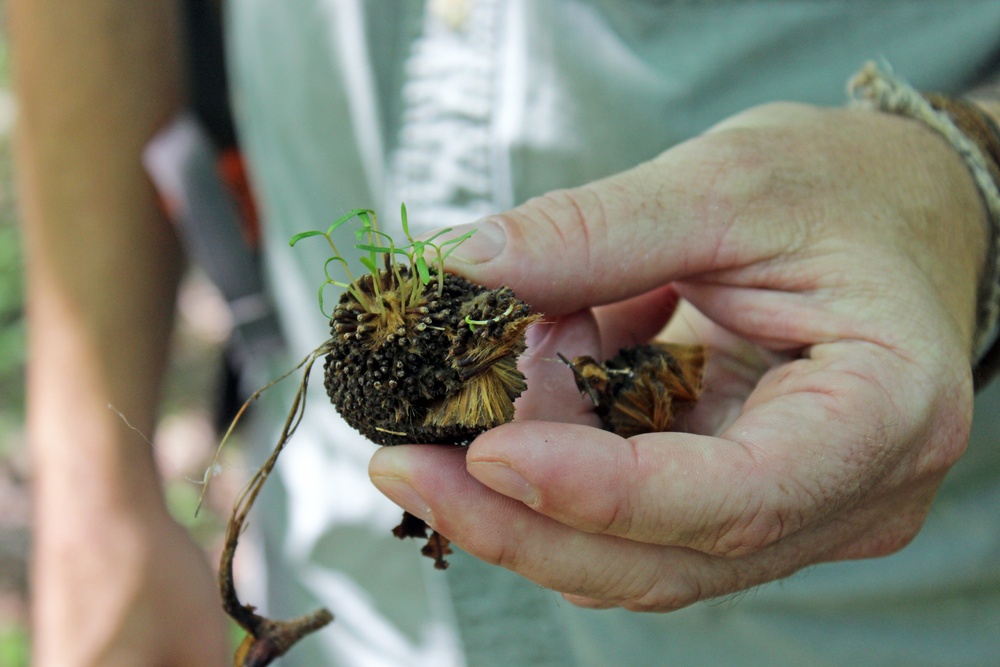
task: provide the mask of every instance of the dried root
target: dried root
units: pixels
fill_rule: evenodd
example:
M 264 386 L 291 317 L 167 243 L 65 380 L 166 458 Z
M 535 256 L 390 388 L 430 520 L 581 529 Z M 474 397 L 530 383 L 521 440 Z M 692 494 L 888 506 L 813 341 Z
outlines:
M 302 617 L 285 621 L 275 621 L 257 614 L 254 606 L 241 603 L 236 592 L 233 574 L 233 562 L 240 535 L 244 529 L 247 516 L 275 465 L 281 452 L 296 430 L 304 414 L 306 393 L 310 372 L 316 360 L 328 352 L 325 344 L 313 352 L 288 374 L 304 367 L 302 380 L 278 442 L 271 455 L 246 486 L 238 498 L 229 521 L 219 567 L 219 586 L 223 610 L 248 633 L 235 654 L 234 667 L 263 667 L 282 655 L 301 639 L 331 622 L 334 618 L 329 610 L 322 608 Z M 275 382 L 254 393 L 244 405 L 227 433 L 226 439 L 247 406 Z
M 393 529 L 393 535 L 399 539 L 412 538 L 426 538 L 427 542 L 421 550 L 422 555 L 434 560 L 435 569 L 443 570 L 449 567 L 445 557 L 452 553 L 449 539 L 429 528 L 423 520 L 405 511 L 401 523 Z

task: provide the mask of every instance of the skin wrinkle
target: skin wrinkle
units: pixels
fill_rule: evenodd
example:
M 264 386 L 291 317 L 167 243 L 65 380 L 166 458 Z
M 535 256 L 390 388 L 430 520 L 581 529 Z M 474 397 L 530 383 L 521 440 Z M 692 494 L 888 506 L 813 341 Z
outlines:
M 806 505 L 814 510 L 813 514 L 802 513 L 798 519 L 794 519 L 790 510 L 783 511 L 782 507 L 793 508 L 796 503 L 768 501 L 763 496 L 758 500 L 757 508 L 748 519 L 745 526 L 734 537 L 735 526 L 728 531 L 736 543 L 732 546 L 725 546 L 725 534 L 719 538 L 717 548 L 711 552 L 721 555 L 741 555 L 768 547 L 800 529 L 812 521 L 821 520 L 823 516 L 831 514 L 850 504 L 854 498 L 846 497 L 834 503 L 810 491 L 797 481 L 801 475 L 800 464 L 794 464 L 792 472 L 785 474 L 775 474 L 771 476 L 782 479 L 789 488 L 782 489 L 783 497 L 808 498 L 812 500 Z M 774 462 L 769 460 L 761 466 L 762 470 L 776 470 Z M 741 489 L 739 495 L 746 496 L 757 487 Z M 801 491 L 794 494 L 789 490 L 793 486 Z M 785 465 L 793 465 L 793 461 Z
M 585 260 L 588 267 L 593 268 L 593 258 L 591 250 L 594 245 L 594 233 L 595 227 L 604 230 L 601 240 L 606 240 L 608 236 L 606 232 L 609 218 L 602 198 L 597 190 L 584 190 L 577 189 L 562 192 L 576 216 L 575 228 L 581 230 L 584 236 Z M 596 202 L 598 209 L 597 214 L 588 215 L 585 209 L 580 202 L 578 197 L 590 194 L 592 200 Z
M 679 574 L 675 563 L 670 563 L 668 559 L 664 559 L 659 562 L 657 576 L 651 578 L 649 584 L 641 595 L 630 597 L 622 606 L 631 611 L 642 612 L 677 610 L 688 606 L 704 598 L 705 594 L 698 577 L 685 571 Z
M 565 591 L 571 595 L 582 595 L 576 591 L 590 590 L 585 600 L 597 600 L 599 605 L 610 602 L 615 606 L 619 606 L 624 602 L 638 596 L 639 592 L 632 591 L 637 582 L 649 580 L 643 573 L 635 571 L 642 568 L 637 563 L 625 568 L 620 568 L 619 564 L 608 561 L 606 565 L 598 575 L 592 579 L 600 584 L 600 590 L 595 590 L 588 577 L 581 578 L 579 585 L 573 587 L 573 591 Z
M 747 529 L 741 530 L 741 535 L 732 539 L 739 543 L 733 547 L 723 546 L 726 536 L 731 536 L 740 523 L 752 524 L 753 518 L 762 512 L 765 504 L 763 496 L 754 492 L 758 487 L 747 484 L 747 480 L 756 480 L 759 476 L 756 471 L 767 471 L 766 460 L 755 453 L 754 448 L 739 440 L 728 440 L 732 443 L 738 445 L 752 463 L 748 468 L 747 474 L 743 476 L 740 491 L 736 492 L 737 485 L 726 485 L 726 494 L 719 498 L 715 508 L 706 511 L 709 516 L 716 517 L 723 516 L 728 517 L 726 521 L 718 522 L 714 540 L 701 546 L 689 546 L 701 552 L 712 555 L 726 557 L 738 556 L 740 550 L 751 551 L 754 547 L 742 544 L 742 535 Z M 752 513 L 749 520 L 745 510 L 735 511 L 726 509 L 737 506 L 731 499 L 735 497 L 742 500 L 756 498 L 757 510 Z M 746 504 L 754 504 L 751 500 Z
M 595 585 L 600 585 L 608 599 L 617 599 L 622 596 L 612 593 L 630 579 L 636 569 L 641 569 L 641 563 L 635 563 L 624 569 L 621 568 L 621 562 L 607 559 L 599 572 L 584 568 L 573 571 L 571 579 L 559 587 L 554 587 L 552 579 L 542 585 L 573 595 L 582 595 L 584 591 L 591 590 L 590 597 L 598 597 L 593 589 Z M 604 536 L 604 549 L 609 553 L 616 550 L 621 544 L 621 538 Z M 580 535 L 573 535 L 570 539 L 566 540 L 563 546 L 564 551 L 568 553 L 573 551 L 575 542 L 580 539 Z M 566 577 L 567 572 L 560 572 L 560 576 Z
M 902 402 L 895 392 L 891 392 L 874 377 L 870 377 L 849 368 L 842 371 L 877 387 L 896 414 L 904 414 L 904 405 L 911 405 L 918 401 L 926 403 L 926 399 L 917 399 L 908 397 Z M 920 469 L 918 465 L 919 460 L 927 449 L 926 444 L 918 447 L 899 451 L 910 455 L 904 457 L 901 453 L 900 458 L 882 466 L 884 474 L 874 481 L 876 485 L 890 478 L 894 472 L 898 475 L 902 465 L 908 461 L 912 460 L 915 471 Z M 961 455 L 965 447 L 961 446 L 957 451 L 946 457 L 934 467 L 927 471 L 922 474 L 932 473 L 948 468 Z M 933 432 L 925 423 L 932 418 L 930 411 L 925 410 L 924 422 L 920 424 L 915 424 L 912 428 L 918 432 Z M 919 364 L 904 360 L 907 365 L 917 370 L 921 368 Z M 877 451 L 888 457 L 889 447 L 880 447 Z M 888 429 L 888 422 L 881 425 L 880 430 Z M 957 438 L 959 442 L 964 442 L 966 438 Z
M 848 517 L 841 516 L 828 522 L 820 524 L 809 531 L 811 535 L 823 530 L 829 535 L 833 531 L 837 532 L 827 540 L 829 546 L 812 558 L 813 563 L 829 560 L 845 560 L 883 556 L 896 552 L 908 544 L 918 532 L 930 503 L 923 503 L 925 510 L 915 513 L 909 508 L 900 512 L 901 503 L 891 498 L 889 494 L 881 493 L 878 497 L 878 503 L 870 505 Z M 922 491 L 915 486 L 905 497 L 904 507 L 909 507 Z
M 785 241 L 775 236 L 775 221 L 771 215 L 755 216 L 754 209 L 762 205 L 767 210 L 772 209 L 774 200 L 778 195 L 776 184 L 795 183 L 799 180 L 791 176 L 782 176 L 778 167 L 768 167 L 775 162 L 770 155 L 774 144 L 764 144 L 756 134 L 743 129 L 729 129 L 710 135 L 719 141 L 725 153 L 716 163 L 713 176 L 699 200 L 724 201 L 729 205 L 725 207 L 730 213 L 719 227 L 718 243 L 707 265 L 720 268 L 740 268 L 763 261 L 768 261 L 790 251 L 793 258 L 809 237 L 809 232 L 792 216 L 798 232 Z M 754 237 L 749 244 L 742 239 L 729 240 L 734 230 L 750 229 Z M 751 249 L 751 257 L 740 259 L 741 251 Z M 730 250 L 732 257 L 722 262 L 726 248 Z M 757 176 L 747 184 L 748 173 Z M 785 229 L 789 225 L 782 225 L 779 234 L 787 233 Z M 766 220 L 766 225 L 756 221 L 759 216 Z
M 670 211 L 676 207 L 674 200 L 684 201 L 686 195 L 691 196 L 682 190 L 668 188 L 668 183 L 664 181 L 658 181 L 657 187 L 653 191 L 653 195 L 649 197 L 641 196 L 636 217 L 656 222 L 657 228 L 671 219 Z M 653 176 L 657 170 L 656 164 L 661 157 L 635 167 L 632 171 L 638 182 L 638 189 L 641 195 L 646 195 L 646 180 L 644 176 L 648 171 L 650 180 L 656 180 Z M 691 263 L 690 255 L 686 253 L 675 259 L 677 263 L 671 272 L 679 275 L 689 275 Z M 644 249 L 644 256 L 651 265 L 657 265 L 660 259 L 654 246 L 649 247 Z
M 808 524 L 809 514 L 796 509 L 801 507 L 812 508 L 821 508 L 825 505 L 818 496 L 802 484 L 798 483 L 794 474 L 780 475 L 771 474 L 775 481 L 762 490 L 764 494 L 752 493 L 753 488 L 741 490 L 740 497 L 757 497 L 756 508 L 744 515 L 745 524 L 738 532 L 735 526 L 730 531 L 730 537 L 735 537 L 736 545 L 727 549 L 722 548 L 725 536 L 720 537 L 715 553 L 726 556 L 745 555 L 766 549 L 800 530 Z M 806 498 L 810 501 L 802 505 L 801 498 Z M 773 465 L 761 469 L 776 469 Z
M 605 527 L 596 532 L 615 534 L 624 537 L 631 535 L 633 530 L 633 517 L 637 507 L 642 506 L 628 495 L 618 495 L 609 521 Z M 640 451 L 632 438 L 626 438 L 627 452 L 619 455 L 619 461 L 616 469 L 624 469 L 624 479 L 638 479 L 646 476 L 641 473 L 645 469 L 642 464 Z M 627 490 L 636 490 L 636 486 L 625 484 Z M 622 467 L 620 460 L 628 461 L 627 466 Z
M 789 183 L 797 183 L 797 179 L 788 176 L 778 168 L 772 168 L 754 192 L 747 195 L 739 216 L 760 220 L 740 227 L 749 227 L 761 236 L 755 239 L 760 255 L 742 263 L 743 267 L 751 264 L 762 265 L 762 269 L 772 264 L 802 263 L 802 249 L 809 246 L 816 231 L 823 229 L 824 225 L 816 223 L 824 217 L 814 211 L 815 203 L 811 200 L 804 204 L 799 196 L 781 196 L 776 190 Z M 783 206 L 786 210 L 801 211 L 801 214 L 784 216 L 780 225 L 768 214 L 777 199 L 785 199 Z M 756 213 L 757 208 L 765 209 L 763 215 Z M 812 241 L 813 246 L 819 245 Z
M 661 222 L 665 219 L 669 219 L 668 212 L 670 208 L 667 204 L 667 183 L 660 180 L 650 196 L 646 195 L 646 183 L 647 179 L 645 176 L 648 171 L 650 180 L 655 180 L 653 176 L 655 169 L 650 161 L 637 167 L 633 170 L 638 186 L 640 196 L 638 199 L 639 203 L 638 216 L 650 220 Z M 687 256 L 683 255 L 677 268 L 677 272 L 681 275 L 686 275 L 688 271 L 688 261 Z
M 521 540 L 515 540 L 511 541 L 505 540 L 500 542 L 498 551 L 495 556 L 491 555 L 486 561 L 513 571 L 522 560 L 520 553 L 523 544 Z
M 701 195 L 696 197 L 695 212 L 705 212 L 703 218 L 707 224 L 720 230 L 717 234 L 715 242 L 708 253 L 706 266 L 717 269 L 734 268 L 740 267 L 743 263 L 736 260 L 724 262 L 720 261 L 724 250 L 729 247 L 728 239 L 732 233 L 739 218 L 736 207 L 731 201 L 730 197 L 719 189 L 718 182 L 726 165 L 716 164 L 713 176 Z M 719 214 L 709 215 L 709 211 L 721 200 L 725 205 L 717 208 L 728 212 L 721 224 L 711 222 Z M 688 275 L 685 271 L 687 278 L 697 278 L 698 274 Z M 733 246 L 734 251 L 738 250 L 741 244 L 737 243 Z
M 896 280 L 905 280 L 910 284 L 922 283 L 929 293 L 934 293 L 934 287 L 920 271 L 919 265 L 909 257 L 900 257 L 905 266 L 888 267 L 883 264 L 879 267 L 881 274 L 872 269 L 872 274 L 867 281 L 858 283 L 859 272 L 855 272 L 855 284 L 849 287 L 845 285 L 836 287 L 842 292 L 841 301 L 852 300 L 860 304 L 863 310 L 871 310 L 878 322 L 893 321 L 894 327 L 883 327 L 880 333 L 877 327 L 866 327 L 865 339 L 904 355 L 913 355 L 914 351 L 908 349 L 921 344 L 932 349 L 940 347 L 941 335 L 947 331 L 959 339 L 964 339 L 963 346 L 971 350 L 971 331 L 963 331 L 954 317 L 945 315 L 939 307 L 931 311 L 925 301 L 911 298 L 904 301 L 898 294 L 892 299 L 886 299 L 885 294 L 892 289 L 887 283 L 889 274 Z M 928 332 L 924 337 L 910 336 L 897 343 L 895 339 L 895 331 Z M 862 337 L 859 330 L 855 330 L 852 337 Z M 904 270 L 910 267 L 915 268 L 915 272 Z M 838 303 L 830 303 L 831 307 L 837 308 Z M 877 310 L 868 304 L 877 303 Z M 913 326 L 901 326 L 908 323 Z
M 744 509 L 739 513 L 730 514 L 729 522 L 720 523 L 712 542 L 707 544 L 703 551 L 711 555 L 728 558 L 742 556 L 768 546 L 771 543 L 762 539 L 748 539 L 756 525 L 760 523 L 766 507 L 763 495 L 758 493 L 747 493 L 756 489 L 741 489 L 738 494 L 734 488 L 730 488 L 726 496 L 719 503 L 725 505 L 731 503 L 731 498 L 735 497 L 747 499 Z M 750 505 L 755 505 L 754 509 L 748 511 Z
M 861 507 L 864 501 L 875 496 L 875 491 L 880 488 L 894 466 L 886 464 L 882 468 L 882 472 L 874 477 L 865 475 L 863 485 L 861 476 L 856 474 L 838 475 L 844 482 L 841 486 L 842 493 L 832 495 L 828 500 L 824 500 L 824 496 L 810 492 L 807 488 L 801 487 L 804 493 L 812 499 L 813 506 L 819 509 L 813 520 L 822 523 L 828 517 L 834 516 L 845 507 Z M 857 469 L 857 465 L 852 465 L 845 458 L 845 467 L 851 469 Z M 854 482 L 853 488 L 847 488 L 850 482 Z M 858 461 L 864 458 L 858 455 Z M 892 485 L 893 490 L 899 485 Z M 886 459 L 893 458 L 887 454 Z
M 608 561 L 599 573 L 593 578 L 602 584 L 603 588 L 611 598 L 623 599 L 631 596 L 612 595 L 612 591 L 627 589 L 630 581 L 639 581 L 643 580 L 643 575 L 636 576 L 636 570 L 642 569 L 638 563 L 622 569 L 619 563 Z M 576 590 L 587 590 L 587 577 L 584 576 Z
M 584 261 L 588 269 L 587 275 L 591 277 L 595 275 L 593 254 L 592 249 L 595 245 L 594 238 L 597 228 L 605 232 L 601 235 L 603 239 L 607 238 L 607 227 L 608 221 L 607 212 L 602 199 L 596 191 L 579 189 L 557 191 L 556 195 L 564 197 L 570 208 L 575 214 L 575 224 L 571 234 L 579 233 L 583 235 Z M 598 212 L 594 215 L 587 215 L 585 208 L 579 201 L 579 197 L 593 194 L 592 199 L 596 201 L 598 206 Z

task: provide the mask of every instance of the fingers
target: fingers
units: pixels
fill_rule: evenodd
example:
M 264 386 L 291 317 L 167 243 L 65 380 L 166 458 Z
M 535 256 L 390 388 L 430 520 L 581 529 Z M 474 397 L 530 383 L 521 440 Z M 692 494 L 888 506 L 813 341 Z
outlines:
M 508 568 L 537 583 L 553 590 L 619 602 L 627 600 L 664 609 L 681 607 L 698 599 L 701 593 L 694 582 L 696 577 L 683 574 L 683 568 L 699 568 L 707 558 L 697 554 L 684 554 L 683 550 L 637 543 L 608 536 L 582 533 L 532 511 L 523 505 L 490 490 L 464 472 L 464 450 L 416 445 L 381 449 L 373 457 L 370 469 L 372 480 L 387 496 L 426 521 L 436 530 L 473 555 L 487 562 Z M 667 582 L 666 568 L 672 555 L 673 573 Z
M 802 531 L 771 547 L 738 558 L 708 555 L 691 549 L 643 543 L 607 535 L 582 532 L 536 512 L 524 504 L 491 490 L 466 473 L 466 451 L 460 448 L 421 445 L 384 448 L 376 453 L 369 468 L 373 483 L 395 502 L 424 520 L 470 554 L 492 564 L 503 566 L 545 587 L 561 592 L 573 604 L 597 609 L 621 607 L 636 611 L 671 611 L 700 600 L 723 595 L 780 578 L 818 560 L 885 555 L 900 548 L 915 535 L 923 513 L 914 514 L 906 508 L 915 506 L 925 513 L 939 477 L 905 495 L 911 501 L 902 506 L 897 495 L 874 503 L 867 511 Z
M 773 255 L 790 244 L 781 218 L 769 217 L 767 234 L 757 234 L 756 223 L 735 225 L 734 220 L 767 187 L 766 178 L 746 165 L 761 159 L 754 146 L 745 151 L 730 142 L 707 137 L 676 147 L 656 159 L 620 174 L 574 189 L 554 192 L 531 200 L 515 209 L 468 226 L 479 230 L 451 254 L 450 266 L 472 280 L 489 285 L 505 284 L 538 309 L 553 316 L 642 294 L 678 278 L 745 265 Z M 453 234 L 463 234 L 468 228 L 459 228 Z
M 370 467 L 371 480 L 390 498 L 421 518 L 466 551 L 487 562 L 506 567 L 547 588 L 577 596 L 588 606 L 619 606 L 642 611 L 664 611 L 679 608 L 705 597 L 735 590 L 747 585 L 749 565 L 734 567 L 722 560 L 688 550 L 638 543 L 609 536 L 583 533 L 539 514 L 520 503 L 490 490 L 465 473 L 463 449 L 420 445 L 383 448 L 374 455 Z M 774 577 L 755 563 L 755 577 Z
M 651 544 L 685 546 L 712 553 L 728 554 L 735 550 L 719 540 L 725 531 L 737 531 L 753 518 L 753 508 L 763 501 L 746 480 L 753 479 L 758 467 L 746 450 L 734 442 L 686 434 L 662 434 L 625 439 L 601 430 L 538 422 L 508 425 L 483 435 L 470 447 L 467 463 L 468 473 L 487 486 L 563 524 L 588 533 L 605 534 Z
M 378 450 L 369 466 L 372 482 L 391 499 L 421 518 L 461 547 L 484 561 L 511 569 L 543 586 L 557 591 L 605 597 L 640 598 L 646 593 L 634 582 L 656 580 L 663 548 L 620 540 L 607 536 L 585 534 L 534 512 L 523 505 L 484 487 L 464 471 L 464 451 L 460 449 L 422 446 L 402 447 Z M 696 592 L 677 590 L 677 607 L 694 600 Z M 647 563 L 629 574 L 630 583 L 622 584 L 626 574 L 619 569 L 634 568 L 633 561 Z
M 730 556 L 755 552 L 861 499 L 895 469 L 912 474 L 918 449 L 894 448 L 887 443 L 916 441 L 901 407 L 918 414 L 927 410 L 927 397 L 902 387 L 890 397 L 877 378 L 863 376 L 856 365 L 892 366 L 896 363 L 874 346 L 859 343 L 867 352 L 846 355 L 846 351 L 826 350 L 816 358 L 791 362 L 765 375 L 736 422 L 719 438 L 679 433 L 647 434 L 626 440 L 594 428 L 540 422 L 508 424 L 483 434 L 469 447 L 467 466 L 469 473 L 484 484 L 561 523 L 585 532 L 611 535 L 645 543 L 688 547 L 710 554 Z
M 847 343 L 816 348 L 810 358 L 785 363 L 764 376 L 739 419 L 720 438 L 678 433 L 650 434 L 626 440 L 586 425 L 515 421 L 482 434 L 468 449 L 425 446 L 383 448 L 374 455 L 369 471 L 377 488 L 476 557 L 508 568 L 544 586 L 568 594 L 569 601 L 586 606 L 665 611 L 778 578 L 819 560 L 883 555 L 902 547 L 916 532 L 943 472 L 962 451 L 927 456 L 924 445 L 938 438 L 955 439 L 956 424 L 943 424 L 940 431 L 914 432 L 924 427 L 902 415 L 922 414 L 937 428 L 938 417 L 918 381 L 893 386 L 869 368 L 885 368 L 892 377 L 903 378 L 906 361 L 878 357 L 888 353 L 868 343 Z

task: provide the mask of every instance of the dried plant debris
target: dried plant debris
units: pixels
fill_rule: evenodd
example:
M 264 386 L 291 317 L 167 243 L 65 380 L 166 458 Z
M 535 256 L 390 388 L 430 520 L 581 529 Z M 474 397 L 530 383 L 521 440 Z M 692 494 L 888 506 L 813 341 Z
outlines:
M 691 408 L 699 399 L 705 356 L 704 346 L 654 342 L 621 350 L 617 356 L 601 364 L 590 356 L 581 356 L 569 361 L 560 354 L 560 358 L 573 370 L 578 388 L 591 399 L 605 429 L 625 437 L 646 433 L 670 430 L 681 413 Z
M 539 318 L 507 288 L 488 289 L 444 272 L 444 259 L 472 233 L 435 243 L 449 228 L 426 240 L 415 240 L 409 232 L 405 206 L 401 208 L 402 225 L 408 244 L 397 247 L 392 237 L 379 230 L 373 210 L 357 209 L 335 222 L 326 232 L 310 231 L 294 236 L 291 244 L 313 236 L 325 236 L 333 252 L 325 265 L 340 264 L 350 281 L 345 283 L 328 277 L 318 293 L 322 310 L 324 288 L 330 284 L 345 288 L 331 317 L 331 338 L 326 345 L 325 386 L 332 403 L 349 424 L 377 444 L 466 444 L 479 433 L 513 418 L 513 402 L 525 388 L 524 376 L 516 368 L 516 359 L 523 351 L 525 330 Z M 356 248 L 369 254 L 361 260 L 369 272 L 355 280 L 332 239 L 332 232 L 353 217 L 361 221 Z
M 224 445 L 247 406 L 271 386 L 304 367 L 303 378 L 284 425 L 278 443 L 270 456 L 238 496 L 228 523 L 219 567 L 218 582 L 223 609 L 247 634 L 234 655 L 234 667 L 265 667 L 284 654 L 301 639 L 330 623 L 334 615 L 323 607 L 301 617 L 284 621 L 276 621 L 257 614 L 254 606 L 240 602 L 235 586 L 233 563 L 239 539 L 245 528 L 248 515 L 263 486 L 277 462 L 279 455 L 301 422 L 305 407 L 305 397 L 311 368 L 322 353 L 321 348 L 314 351 L 291 371 L 253 394 L 242 407 L 223 439 L 220 448 Z
M 373 210 L 355 209 L 333 223 L 326 231 L 306 231 L 291 238 L 291 246 L 308 237 L 325 237 L 333 252 L 325 265 L 326 278 L 318 293 L 319 305 L 324 314 L 324 292 L 331 284 L 344 290 L 330 318 L 332 337 L 307 356 L 294 371 L 304 367 L 302 380 L 284 429 L 271 456 L 242 493 L 233 510 L 220 567 L 220 589 L 225 610 L 249 633 L 236 656 L 236 665 L 265 666 L 305 636 L 333 620 L 325 608 L 291 621 L 272 621 L 256 614 L 253 606 L 239 602 L 232 576 L 233 557 L 248 513 L 283 449 L 303 418 L 309 373 L 315 362 L 324 357 L 324 385 L 331 402 L 349 424 L 377 444 L 468 444 L 477 434 L 513 419 L 515 399 L 526 389 L 525 379 L 516 366 L 518 356 L 525 350 L 525 330 L 539 318 L 507 288 L 489 289 L 443 271 L 444 259 L 473 232 L 435 243 L 447 229 L 424 241 L 411 237 L 404 207 L 400 210 L 407 244 L 401 246 L 378 228 Z M 451 550 L 448 539 L 428 528 L 422 520 L 405 513 L 401 524 L 392 532 L 400 538 L 419 537 L 428 540 L 421 552 L 443 570 Z M 333 240 L 333 231 L 355 218 L 360 221 L 355 248 L 367 254 L 360 259 L 368 272 L 355 279 Z M 331 276 L 330 266 L 340 266 L 347 278 L 346 283 Z M 247 400 L 254 401 L 266 387 Z
M 449 567 L 445 557 L 452 553 L 449 539 L 430 529 L 424 521 L 408 512 L 404 512 L 402 522 L 393 529 L 394 536 L 400 539 L 411 538 L 422 538 L 428 541 L 421 550 L 422 555 L 434 560 L 435 569 L 443 570 Z
M 429 290 L 422 299 L 408 306 L 398 295 L 414 279 L 404 267 L 364 277 L 358 284 L 370 303 L 375 300 L 373 282 L 380 282 L 381 307 L 377 313 L 368 309 L 350 293 L 345 293 L 333 315 L 331 343 L 325 366 L 325 384 L 330 400 L 348 423 L 377 444 L 466 444 L 481 432 L 513 419 L 513 402 L 526 388 L 524 377 L 516 368 L 517 357 L 524 351 L 525 329 L 539 318 L 507 288 L 488 290 L 455 275 L 444 275 L 442 290 Z
M 479 433 L 514 419 L 514 401 L 526 388 L 525 378 L 517 368 L 517 359 L 525 350 L 525 330 L 540 318 L 507 288 L 489 289 L 444 272 L 444 260 L 469 234 L 438 242 L 447 229 L 424 241 L 410 236 L 404 206 L 401 210 L 406 243 L 398 247 L 392 237 L 378 229 L 374 211 L 359 208 L 338 219 L 325 231 L 306 231 L 291 238 L 291 245 L 310 237 L 325 237 L 333 253 L 324 266 L 326 277 L 318 292 L 319 307 L 324 313 L 324 292 L 331 284 L 344 290 L 330 317 L 331 337 L 312 352 L 290 374 L 303 368 L 301 383 L 275 450 L 239 496 L 230 519 L 220 566 L 219 583 L 224 609 L 248 634 L 236 654 L 236 666 L 263 667 L 290 649 L 298 640 L 332 621 L 332 614 L 324 608 L 290 621 L 275 621 L 257 615 L 253 606 L 239 601 L 232 577 L 233 558 L 248 515 L 279 456 L 303 418 L 310 370 L 322 358 L 326 393 L 346 422 L 377 444 L 469 444 Z M 655 343 L 622 350 L 615 358 L 601 364 L 589 356 L 562 360 L 572 368 L 579 390 L 589 396 L 606 428 L 624 436 L 670 429 L 679 414 L 698 400 L 705 354 L 703 347 Z M 448 539 L 406 512 L 394 535 L 428 540 L 421 551 L 443 570 L 451 550 Z M 361 223 L 355 234 L 366 273 L 355 279 L 334 241 L 333 232 L 353 219 Z M 347 282 L 331 276 L 330 266 L 341 267 Z M 246 402 L 255 401 L 267 386 Z

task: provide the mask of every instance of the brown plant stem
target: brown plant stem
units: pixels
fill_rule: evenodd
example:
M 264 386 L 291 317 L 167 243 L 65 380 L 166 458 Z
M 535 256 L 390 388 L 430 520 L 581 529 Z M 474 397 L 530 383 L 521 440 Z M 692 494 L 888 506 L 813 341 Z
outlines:
M 234 667 L 263 667 L 282 655 L 301 639 L 331 622 L 334 617 L 329 610 L 322 608 L 303 616 L 285 621 L 276 621 L 257 614 L 254 606 L 240 602 L 233 577 L 233 562 L 240 535 L 244 529 L 247 517 L 283 449 L 303 419 L 309 375 L 315 361 L 328 352 L 328 342 L 311 353 L 290 373 L 304 367 L 303 377 L 277 444 L 271 455 L 246 486 L 236 501 L 227 528 L 219 569 L 219 587 L 224 611 L 248 634 L 234 656 Z M 245 407 L 265 390 L 288 375 L 288 374 L 254 393 L 247 401 Z

